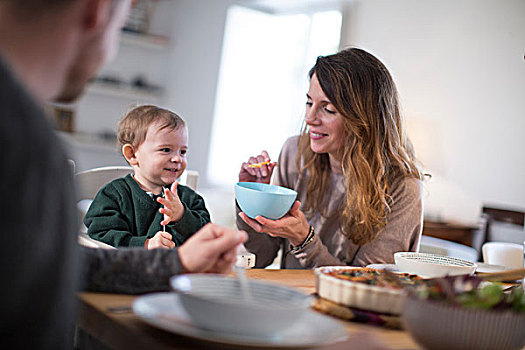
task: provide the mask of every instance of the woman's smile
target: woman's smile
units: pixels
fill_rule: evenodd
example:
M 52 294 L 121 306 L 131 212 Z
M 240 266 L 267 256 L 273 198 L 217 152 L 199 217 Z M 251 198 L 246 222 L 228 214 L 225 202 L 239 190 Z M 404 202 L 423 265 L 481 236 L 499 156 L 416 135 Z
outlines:
M 310 129 L 310 138 L 313 140 L 320 140 L 324 138 L 330 136 L 327 134 L 311 131 Z

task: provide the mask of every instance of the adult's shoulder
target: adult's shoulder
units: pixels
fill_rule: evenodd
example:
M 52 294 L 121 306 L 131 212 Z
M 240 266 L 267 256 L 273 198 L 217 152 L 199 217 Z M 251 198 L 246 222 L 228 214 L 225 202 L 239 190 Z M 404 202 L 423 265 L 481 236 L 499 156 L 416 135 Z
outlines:
M 282 148 L 281 153 L 282 154 L 287 154 L 295 156 L 296 152 L 297 153 L 300 136 L 301 135 L 294 135 L 296 136 L 289 137 L 285 142 Z
M 412 177 L 399 177 L 392 182 L 391 193 L 393 198 L 421 198 L 423 190 L 423 185 L 422 181 L 416 178 Z
M 273 182 L 275 184 L 290 188 L 293 188 L 299 175 L 299 170 L 297 166 L 296 157 L 298 149 L 299 136 L 294 136 L 287 139 L 282 148 L 279 158 L 276 176 L 274 177 Z
M 285 142 L 282 148 L 280 153 L 279 160 L 280 165 L 284 165 L 291 166 L 295 163 L 296 157 L 298 150 L 300 136 L 296 135 L 298 136 L 293 136 L 288 138 Z

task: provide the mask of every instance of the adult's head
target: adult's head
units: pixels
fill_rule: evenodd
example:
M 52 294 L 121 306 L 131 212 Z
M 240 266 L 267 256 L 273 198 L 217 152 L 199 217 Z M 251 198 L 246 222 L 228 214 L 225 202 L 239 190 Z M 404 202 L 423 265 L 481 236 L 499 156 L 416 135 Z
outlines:
M 19 78 L 34 96 L 42 100 L 56 100 L 62 102 L 74 101 L 83 91 L 87 82 L 96 75 L 98 71 L 116 52 L 120 30 L 127 16 L 130 0 L 1 0 L 0 5 L 0 52 L 7 60 Z
M 385 226 L 391 203 L 389 193 L 390 186 L 395 179 L 404 176 L 422 178 L 415 163 L 410 143 L 405 134 L 399 108 L 398 95 L 393 79 L 384 65 L 375 57 L 362 49 L 350 48 L 332 55 L 319 57 L 309 73 L 310 84 L 304 130 L 300 140 L 300 151 L 298 155 L 298 162 L 302 157 L 302 170 L 309 172 L 308 194 L 310 206 L 305 210 L 317 210 L 323 212 L 321 199 L 329 186 L 329 172 L 340 169 L 343 173 L 347 190 L 342 210 L 342 230 L 354 243 L 363 244 L 373 240 L 380 230 Z

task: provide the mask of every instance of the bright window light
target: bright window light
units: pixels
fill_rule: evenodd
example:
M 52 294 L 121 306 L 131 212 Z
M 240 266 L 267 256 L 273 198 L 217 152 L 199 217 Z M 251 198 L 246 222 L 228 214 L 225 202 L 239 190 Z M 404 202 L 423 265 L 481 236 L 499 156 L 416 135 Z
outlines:
M 228 11 L 216 102 L 212 138 L 207 176 L 211 184 L 221 186 L 230 186 L 237 181 L 238 173 L 242 162 L 264 150 L 268 151 L 272 159 L 277 160 L 281 147 L 286 139 L 300 132 L 304 116 L 305 96 L 308 89 L 307 72 L 315 62 L 317 56 L 330 54 L 336 52 L 339 44 L 341 25 L 341 15 L 339 11 L 318 12 L 313 14 L 273 15 L 233 5 Z

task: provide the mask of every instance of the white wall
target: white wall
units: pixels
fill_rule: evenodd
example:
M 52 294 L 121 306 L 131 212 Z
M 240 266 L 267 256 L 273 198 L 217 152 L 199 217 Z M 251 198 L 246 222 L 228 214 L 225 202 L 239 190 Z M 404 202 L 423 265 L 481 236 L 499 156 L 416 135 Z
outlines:
M 187 121 L 189 129 L 189 153 L 188 157 L 189 169 L 199 170 L 201 184 L 205 186 L 205 176 L 215 101 L 216 88 L 222 50 L 222 42 L 227 9 L 235 0 L 164 0 L 159 1 L 152 19 L 150 31 L 155 34 L 168 36 L 170 40 L 168 47 L 152 49 L 130 44 L 121 43 L 117 58 L 102 69 L 102 74 L 115 75 L 127 81 L 138 75 L 144 75 L 151 83 L 164 87 L 164 94 L 158 98 L 131 97 L 119 97 L 101 94 L 89 89 L 76 106 L 77 110 L 76 130 L 83 133 L 95 134 L 116 132 L 118 121 L 131 105 L 142 103 L 152 103 L 166 107 L 176 112 Z M 74 151 L 81 171 L 93 165 L 104 165 L 115 158 L 115 154 L 109 155 L 91 152 L 92 146 L 77 142 Z
M 432 216 L 463 221 L 476 221 L 481 203 L 489 202 L 525 208 L 525 164 L 522 160 L 525 143 L 524 93 L 525 89 L 525 0 L 355 0 L 349 10 L 342 34 L 343 46 L 354 45 L 362 47 L 377 55 L 393 73 L 399 89 L 411 136 L 426 167 L 434 176 L 427 189 L 427 213 Z M 227 7 L 235 3 L 245 3 L 249 0 L 167 0 L 159 2 L 160 10 L 154 22 L 154 31 L 171 36 L 171 45 L 166 52 L 144 52 L 134 59 L 156 79 L 167 84 L 166 92 L 159 103 L 177 112 L 188 122 L 190 133 L 189 168 L 198 170 L 201 174 L 199 187 L 205 187 L 206 169 Z M 115 127 L 123 108 L 134 101 L 117 102 L 91 96 L 84 99 L 84 106 L 89 105 L 82 122 L 89 118 L 86 128 Z M 115 64 L 105 69 L 117 69 L 121 66 Z M 137 49 L 123 47 L 125 53 Z
M 525 163 L 522 158 L 525 147 L 525 0 L 450 0 L 430 1 L 408 0 L 356 0 L 348 11 L 350 16 L 344 24 L 343 46 L 357 46 L 368 50 L 380 58 L 392 72 L 397 83 L 410 133 L 419 156 L 434 177 L 428 185 L 427 210 L 429 214 L 438 217 L 463 221 L 476 220 L 481 203 L 490 203 L 525 208 Z
M 227 0 L 177 0 L 171 14 L 172 21 L 174 25 L 172 34 L 173 46 L 169 60 L 169 78 L 168 93 L 165 103 L 187 121 L 189 132 L 188 168 L 199 170 L 201 185 L 206 186 L 206 172 L 215 104 L 216 92 L 222 49 L 223 36 L 227 12 L 227 7 L 239 1 Z

